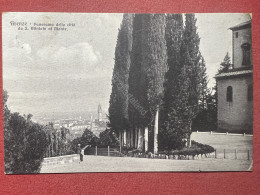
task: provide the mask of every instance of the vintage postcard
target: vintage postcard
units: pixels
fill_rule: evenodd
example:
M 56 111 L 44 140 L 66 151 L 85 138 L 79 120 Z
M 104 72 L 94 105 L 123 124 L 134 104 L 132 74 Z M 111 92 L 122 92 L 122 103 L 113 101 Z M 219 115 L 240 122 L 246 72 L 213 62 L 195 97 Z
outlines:
M 100 172 L 189 172 L 214 171 L 252 171 L 253 159 L 253 72 L 251 20 L 253 15 L 246 13 L 220 13 L 178 14 L 88 13 L 8 12 L 2 14 L 3 88 L 4 138 L 5 174 Z

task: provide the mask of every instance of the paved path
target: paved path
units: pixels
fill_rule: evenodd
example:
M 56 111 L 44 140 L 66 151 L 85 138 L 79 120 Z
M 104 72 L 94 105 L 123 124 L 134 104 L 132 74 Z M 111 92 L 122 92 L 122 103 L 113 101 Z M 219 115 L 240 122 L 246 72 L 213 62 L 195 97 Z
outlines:
M 191 160 L 181 160 L 159 159 L 132 158 L 128 157 L 114 157 L 92 156 L 84 155 L 84 162 L 80 163 L 74 163 L 55 165 L 44 165 L 41 170 L 41 173 L 59 173 L 82 172 L 145 172 L 158 171 L 162 172 L 173 171 L 177 171 L 179 172 L 184 171 L 188 172 L 195 171 L 248 171 L 252 169 L 252 160 L 248 160 L 247 159 L 247 154 L 245 153 L 243 157 L 239 152 L 237 161 L 234 158 L 234 149 L 243 150 L 250 150 L 250 159 L 252 158 L 252 145 L 253 137 L 240 136 L 222 135 L 218 135 L 202 134 L 192 133 L 192 139 L 198 142 L 211 145 L 219 151 L 223 151 L 223 149 L 228 149 L 233 151 L 233 153 L 228 153 L 226 157 L 229 159 L 223 159 L 223 155 L 218 154 L 218 159 L 210 158 Z
M 181 160 L 159 159 L 131 158 L 132 157 L 114 157 L 94 156 L 90 156 L 84 155 L 84 162 L 79 163 L 77 162 L 68 164 L 60 165 L 55 165 L 43 166 L 40 173 L 59 173 L 82 172 L 149 172 L 158 171 L 162 172 L 177 171 L 185 171 L 189 172 L 193 171 L 197 172 L 198 171 L 246 171 L 250 170 L 251 165 L 252 161 L 244 160 L 217 159 L 207 158 L 208 159 L 188 160 Z
M 252 136 L 234 135 L 223 135 L 217 134 L 203 133 L 199 133 L 193 132 L 191 136 L 191 139 L 197 141 L 197 142 L 210 145 L 216 149 L 231 149 L 248 150 L 252 150 L 253 146 L 253 138 Z

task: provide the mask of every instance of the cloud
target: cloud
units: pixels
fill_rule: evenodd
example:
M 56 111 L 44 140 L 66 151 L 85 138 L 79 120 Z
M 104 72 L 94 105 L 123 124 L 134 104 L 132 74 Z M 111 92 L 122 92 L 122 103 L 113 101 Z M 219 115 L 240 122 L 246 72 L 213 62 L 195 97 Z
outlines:
M 38 68 L 51 76 L 62 78 L 70 78 L 79 77 L 86 78 L 87 74 L 86 73 L 90 72 L 98 66 L 99 62 L 103 59 L 99 51 L 95 50 L 92 45 L 86 42 L 82 43 L 77 43 L 73 45 L 68 47 L 51 45 L 47 47 L 42 48 L 37 52 L 36 56 L 36 60 Z
M 3 54 L 3 65 L 4 63 L 3 72 L 3 77 L 6 78 L 11 79 L 15 79 L 19 78 L 19 75 L 23 75 L 23 73 L 25 77 L 26 75 L 27 66 L 28 68 L 33 62 L 32 56 L 31 54 L 32 50 L 30 44 L 24 42 L 16 38 L 17 39 L 14 39 L 10 48 L 6 47 L 5 48 Z

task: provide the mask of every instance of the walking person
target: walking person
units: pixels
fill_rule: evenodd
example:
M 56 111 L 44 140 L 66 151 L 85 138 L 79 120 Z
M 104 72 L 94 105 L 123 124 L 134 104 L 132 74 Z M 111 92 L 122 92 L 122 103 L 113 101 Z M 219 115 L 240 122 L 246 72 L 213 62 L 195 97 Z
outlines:
M 80 158 L 80 162 L 84 161 L 83 160 L 83 156 L 82 151 L 80 146 L 82 145 L 78 144 L 77 153 L 79 154 Z

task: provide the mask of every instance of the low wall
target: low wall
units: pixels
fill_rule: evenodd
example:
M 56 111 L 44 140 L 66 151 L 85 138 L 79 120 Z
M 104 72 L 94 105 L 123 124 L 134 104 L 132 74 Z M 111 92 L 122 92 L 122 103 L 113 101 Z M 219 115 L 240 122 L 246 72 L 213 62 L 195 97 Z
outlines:
M 203 134 L 207 134 L 218 135 L 224 135 L 239 136 L 254 136 L 251 134 L 247 134 L 245 133 L 241 134 L 235 133 L 231 133 L 225 132 L 227 133 L 217 132 L 212 132 L 214 131 L 206 132 L 202 132 L 196 131 L 191 133 Z
M 71 155 L 60 156 L 54 157 L 50 157 L 44 158 L 43 163 L 42 161 L 42 165 L 51 165 L 64 164 L 68 163 L 77 162 L 79 161 L 79 155 L 77 154 L 73 154 Z

